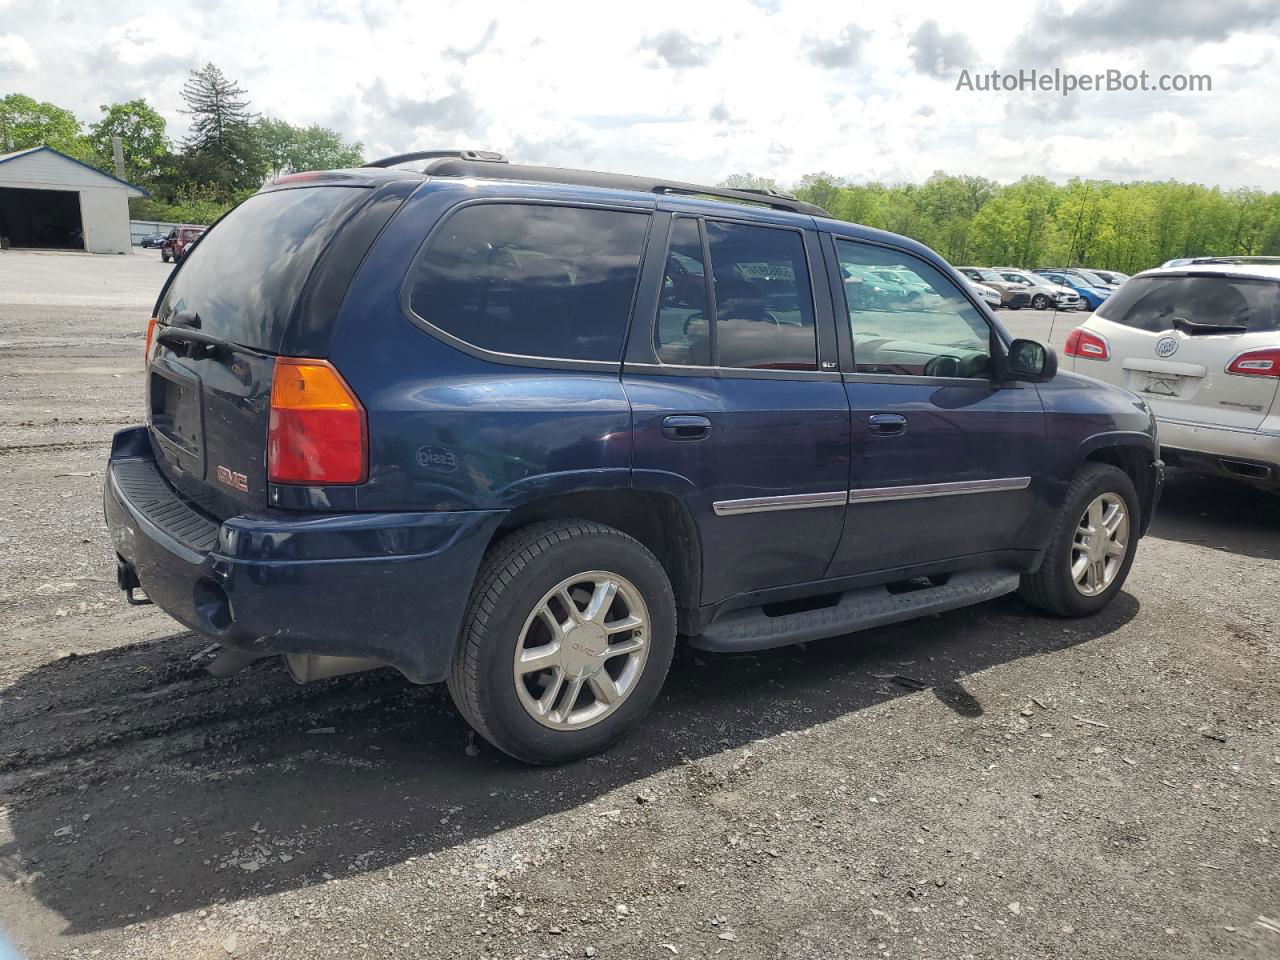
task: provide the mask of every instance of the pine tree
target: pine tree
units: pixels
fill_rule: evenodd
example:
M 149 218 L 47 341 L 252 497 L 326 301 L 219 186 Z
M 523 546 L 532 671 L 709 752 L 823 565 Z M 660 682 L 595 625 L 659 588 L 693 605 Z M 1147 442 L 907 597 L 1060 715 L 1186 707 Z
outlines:
M 259 186 L 265 173 L 265 165 L 255 126 L 258 116 L 250 112 L 246 92 L 210 62 L 202 68 L 192 71 L 181 92 L 188 107 L 183 112 L 192 117 L 190 131 L 184 143 L 188 174 L 194 179 L 213 183 L 221 196 L 229 200 L 235 193 Z

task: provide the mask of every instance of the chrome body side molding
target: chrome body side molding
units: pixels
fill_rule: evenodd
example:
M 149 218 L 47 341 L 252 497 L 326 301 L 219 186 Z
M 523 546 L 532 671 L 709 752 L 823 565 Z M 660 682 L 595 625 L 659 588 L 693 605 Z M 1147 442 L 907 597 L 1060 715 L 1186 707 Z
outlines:
M 941 483 L 856 489 L 852 490 L 753 498 L 715 502 L 712 507 L 717 516 L 730 516 L 784 510 L 817 508 L 901 500 L 906 500 L 996 492 L 1009 492 L 1024 489 L 1030 485 L 1031 477 L 1015 477 Z

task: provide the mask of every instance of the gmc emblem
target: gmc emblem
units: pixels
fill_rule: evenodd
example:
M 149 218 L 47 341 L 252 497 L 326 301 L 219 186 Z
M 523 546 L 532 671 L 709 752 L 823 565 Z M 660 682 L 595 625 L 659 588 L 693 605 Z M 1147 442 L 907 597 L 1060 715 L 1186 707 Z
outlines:
M 216 478 L 219 482 L 242 492 L 248 492 L 247 476 L 242 473 L 234 472 L 222 465 L 216 466 Z

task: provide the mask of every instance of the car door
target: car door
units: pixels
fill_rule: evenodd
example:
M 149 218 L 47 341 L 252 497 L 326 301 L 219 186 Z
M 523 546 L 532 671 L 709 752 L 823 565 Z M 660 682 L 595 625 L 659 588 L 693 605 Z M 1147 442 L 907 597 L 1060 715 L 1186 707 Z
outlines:
M 709 604 L 737 594 L 821 578 L 839 541 L 843 519 L 849 455 L 849 410 L 836 361 L 836 345 L 829 294 L 811 278 L 823 275 L 816 232 L 780 215 L 775 222 L 754 222 L 687 213 L 670 219 L 668 236 L 650 246 L 661 263 L 646 262 L 646 274 L 661 291 L 649 299 L 653 309 L 634 321 L 622 379 L 633 413 L 633 482 L 637 487 L 673 493 L 689 507 L 699 528 L 703 557 L 702 604 Z
M 849 493 L 845 527 L 828 575 L 843 576 L 898 569 L 967 557 L 976 558 L 1019 546 L 1020 532 L 1029 517 L 1044 454 L 1044 417 L 1039 394 L 1032 384 L 995 382 L 991 353 L 1004 342 L 985 312 L 940 265 L 912 252 L 876 243 L 824 235 L 823 241 L 832 277 L 874 263 L 913 273 L 931 292 L 908 303 L 877 297 L 848 281 L 832 286 L 841 316 L 842 362 L 852 421 Z

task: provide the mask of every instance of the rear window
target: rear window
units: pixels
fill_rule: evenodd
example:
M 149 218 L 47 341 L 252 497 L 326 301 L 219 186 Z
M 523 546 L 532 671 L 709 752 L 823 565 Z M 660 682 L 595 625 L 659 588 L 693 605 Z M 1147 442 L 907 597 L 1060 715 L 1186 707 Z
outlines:
M 327 244 L 351 210 L 369 195 L 366 188 L 338 187 L 311 187 L 268 192 L 250 197 L 201 237 L 162 298 L 157 315 L 161 322 L 169 322 L 174 313 L 198 314 L 200 331 L 235 343 L 269 353 L 277 351 L 309 273 Z
M 461 208 L 432 236 L 410 279 L 409 307 L 416 316 L 448 335 L 485 350 L 518 356 L 619 362 L 650 216 L 646 214 L 542 204 L 484 203 Z
M 1159 332 L 1173 328 L 1176 317 L 1197 325 L 1239 327 L 1251 332 L 1278 330 L 1277 315 L 1279 285 L 1273 281 L 1221 276 L 1151 276 L 1131 279 L 1104 303 L 1096 313 L 1107 320 L 1149 332 Z

